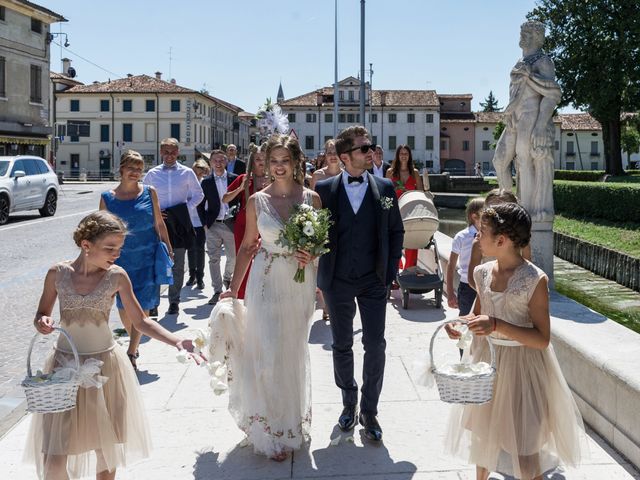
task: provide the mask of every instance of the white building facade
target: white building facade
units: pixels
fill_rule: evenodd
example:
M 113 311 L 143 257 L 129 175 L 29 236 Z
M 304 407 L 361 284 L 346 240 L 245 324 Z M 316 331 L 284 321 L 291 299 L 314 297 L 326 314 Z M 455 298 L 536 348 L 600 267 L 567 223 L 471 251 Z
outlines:
M 238 114 L 242 109 L 204 93 L 198 92 L 161 79 L 161 75 L 158 71 L 155 77 L 144 75 L 132 76 L 114 81 L 75 86 L 65 90 L 56 92 L 56 124 L 59 141 L 56 154 L 56 169 L 73 178 L 85 172 L 88 176 L 113 177 L 118 173 L 120 156 L 127 149 L 137 150 L 144 157 L 147 169 L 160 163 L 159 143 L 163 138 L 174 137 L 180 142 L 180 161 L 189 165 L 203 152 L 234 142 L 242 149 L 248 147 L 248 127 L 241 128 Z
M 365 116 L 365 124 L 372 137 L 372 142 L 383 147 L 385 160 L 389 162 L 394 159 L 396 148 L 401 145 L 407 145 L 411 148 L 414 161 L 419 166 L 439 171 L 440 164 L 439 151 L 439 103 L 435 91 L 427 90 L 370 90 L 366 83 Z M 290 126 L 295 133 L 306 156 L 310 158 L 316 157 L 324 148 L 324 142 L 334 137 L 335 121 L 336 119 L 338 132 L 349 126 L 360 123 L 359 105 L 360 81 L 353 77 L 348 77 L 338 83 L 338 118 L 334 119 L 334 87 L 327 87 L 289 99 L 278 101 L 283 111 L 288 115 Z

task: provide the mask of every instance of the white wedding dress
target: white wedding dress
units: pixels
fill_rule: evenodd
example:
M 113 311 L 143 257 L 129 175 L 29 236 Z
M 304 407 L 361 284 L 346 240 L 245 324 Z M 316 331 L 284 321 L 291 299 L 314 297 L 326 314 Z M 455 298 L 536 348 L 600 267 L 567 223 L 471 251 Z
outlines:
M 246 434 L 256 453 L 273 456 L 282 452 L 300 448 L 308 438 L 311 421 L 311 397 L 308 340 L 311 318 L 314 311 L 316 283 L 316 268 L 312 263 L 306 267 L 304 284 L 293 281 L 298 264 L 287 251 L 275 243 L 283 226 L 283 222 L 266 194 L 260 192 L 255 195 L 258 228 L 261 238 L 261 247 L 255 257 L 249 275 L 245 298 L 245 308 L 240 308 L 236 300 L 233 316 L 240 326 L 241 337 L 232 342 L 227 338 L 229 373 L 229 410 L 238 425 Z M 304 203 L 312 205 L 311 193 L 304 190 Z

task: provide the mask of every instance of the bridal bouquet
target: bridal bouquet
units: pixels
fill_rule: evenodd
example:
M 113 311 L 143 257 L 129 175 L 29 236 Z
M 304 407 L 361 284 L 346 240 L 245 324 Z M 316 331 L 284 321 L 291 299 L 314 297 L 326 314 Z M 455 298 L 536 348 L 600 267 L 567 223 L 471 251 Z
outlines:
M 317 210 L 306 204 L 294 205 L 292 213 L 280 232 L 277 244 L 289 250 L 292 254 L 299 250 L 304 250 L 308 252 L 313 256 L 319 256 L 330 251 L 326 246 L 329 239 L 329 230 L 331 223 L 329 209 L 323 209 Z M 305 269 L 299 267 L 294 276 L 294 281 L 301 283 L 305 281 Z

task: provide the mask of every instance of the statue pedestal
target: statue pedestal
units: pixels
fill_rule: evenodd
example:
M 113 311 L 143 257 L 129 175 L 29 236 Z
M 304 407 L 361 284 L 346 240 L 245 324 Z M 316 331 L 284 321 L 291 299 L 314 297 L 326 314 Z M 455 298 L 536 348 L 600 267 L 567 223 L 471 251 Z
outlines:
M 554 266 L 553 259 L 554 255 L 553 242 L 553 222 L 538 222 L 534 221 L 532 224 L 531 248 L 532 256 L 532 262 L 547 274 L 549 281 L 549 287 L 552 288 L 554 284 L 553 267 Z

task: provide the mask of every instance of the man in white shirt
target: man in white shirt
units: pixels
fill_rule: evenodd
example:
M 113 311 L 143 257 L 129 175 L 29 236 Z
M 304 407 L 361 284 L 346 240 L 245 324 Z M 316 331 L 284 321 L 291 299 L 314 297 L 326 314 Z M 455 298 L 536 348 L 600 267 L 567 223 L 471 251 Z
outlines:
M 380 145 L 376 145 L 375 150 L 373 157 L 373 163 L 372 168 L 367 171 L 377 177 L 382 178 L 386 178 L 387 169 L 391 166 L 383 160 L 384 149 Z
M 222 198 L 237 175 L 227 171 L 227 158 L 221 150 L 212 150 L 210 157 L 210 163 L 213 173 L 202 181 L 202 187 L 205 197 L 205 201 L 200 207 L 201 217 L 204 219 L 207 251 L 209 256 L 209 265 L 214 293 L 208 303 L 212 306 L 216 304 L 224 286 L 228 288 L 235 266 L 235 241 L 233 233 L 233 223 L 234 219 L 229 204 L 222 202 Z M 223 278 L 221 275 L 220 266 L 221 255 L 223 246 L 225 251 L 227 259 Z
M 228 173 L 232 173 L 236 175 L 240 175 L 246 173 L 246 166 L 245 162 L 237 158 L 237 147 L 233 144 L 228 144 L 226 151 L 227 164 L 226 169 Z
M 151 169 L 146 175 L 143 182 L 148 185 L 155 187 L 163 217 L 167 221 L 168 217 L 167 210 L 182 205 L 186 208 L 187 218 L 181 218 L 184 226 L 186 221 L 193 231 L 187 209 L 197 207 L 204 197 L 203 191 L 193 170 L 180 164 L 177 160 L 179 152 L 179 142 L 173 138 L 162 139 L 160 150 L 163 163 Z M 174 252 L 173 283 L 169 288 L 168 296 L 170 305 L 167 314 L 175 314 L 179 313 L 180 294 L 184 279 L 184 264 L 186 248 L 191 240 L 182 237 L 168 224 L 168 228 Z

